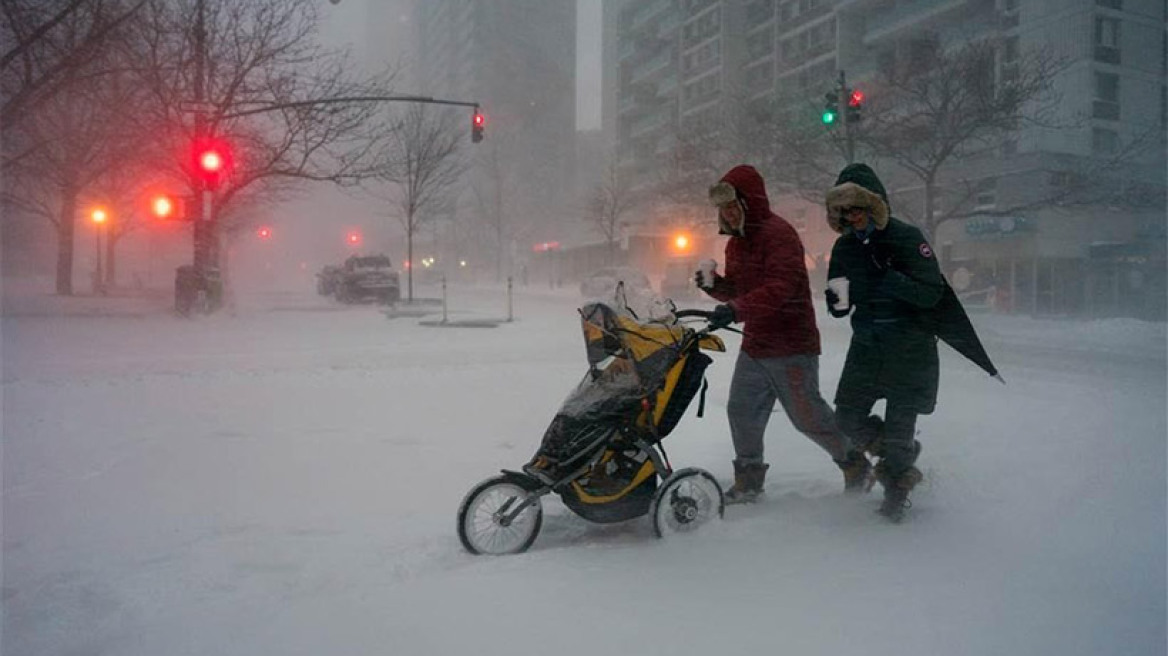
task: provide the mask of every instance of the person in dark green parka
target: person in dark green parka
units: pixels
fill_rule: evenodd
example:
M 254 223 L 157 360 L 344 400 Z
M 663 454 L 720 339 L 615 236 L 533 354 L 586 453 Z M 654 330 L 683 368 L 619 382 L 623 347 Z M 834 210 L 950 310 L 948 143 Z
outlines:
M 831 228 L 841 235 L 835 242 L 829 263 L 827 296 L 829 313 L 838 318 L 850 315 L 853 334 L 835 398 L 837 424 L 850 439 L 880 459 L 874 474 L 885 490 L 880 512 L 893 521 L 902 520 L 910 491 L 923 477 L 915 465 L 921 445 L 914 437 L 917 417 L 934 411 L 940 377 L 933 310 L 941 300 L 947 287 L 934 253 L 919 229 L 891 216 L 885 188 L 870 166 L 856 163 L 846 167 L 826 194 L 827 219 Z M 884 419 L 869 413 L 879 398 L 887 400 Z M 845 277 L 847 281 L 847 300 L 834 291 Z

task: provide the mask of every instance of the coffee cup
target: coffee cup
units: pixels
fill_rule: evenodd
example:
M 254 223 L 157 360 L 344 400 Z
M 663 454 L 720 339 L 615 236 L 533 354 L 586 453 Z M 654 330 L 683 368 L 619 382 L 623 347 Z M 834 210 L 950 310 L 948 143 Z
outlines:
M 837 301 L 832 307 L 837 310 L 846 310 L 849 306 L 848 287 L 849 289 L 849 280 L 844 277 L 829 279 L 827 282 L 828 288 L 832 290 L 837 296 Z
M 714 285 L 714 277 L 717 267 L 716 261 L 712 259 L 704 259 L 699 264 L 698 286 L 704 289 L 711 289 Z

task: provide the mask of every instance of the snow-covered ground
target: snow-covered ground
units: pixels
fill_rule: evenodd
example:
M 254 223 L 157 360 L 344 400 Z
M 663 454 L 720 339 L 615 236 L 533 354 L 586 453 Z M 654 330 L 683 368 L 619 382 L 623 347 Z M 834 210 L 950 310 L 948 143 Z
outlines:
M 978 315 L 973 318 L 1009 385 L 1004 387 L 944 347 L 939 411 L 920 422 L 926 480 L 904 525 L 889 525 L 874 514 L 878 496 L 844 499 L 837 468 L 777 412 L 768 433 L 769 477 L 765 502 L 728 509 L 725 520 L 689 537 L 656 540 L 646 518 L 612 526 L 589 525 L 547 497 L 543 530 L 529 553 L 479 558 L 462 552 L 455 530 L 455 508 L 478 480 L 527 460 L 560 402 L 586 370 L 573 293 L 520 288 L 512 322 L 495 328 L 432 328 L 408 317 L 389 319 L 372 307 L 338 307 L 310 294 L 242 295 L 235 314 L 181 321 L 165 312 L 166 299 L 6 298 L 3 325 L 3 652 L 7 656 L 106 655 L 116 656 L 560 654 L 1049 655 L 1164 654 L 1166 642 L 1166 326 L 1133 321 L 1075 322 Z M 696 404 L 666 443 L 675 466 L 704 466 L 726 481 L 732 459 L 724 403 L 738 338 L 728 334 L 731 353 L 714 356 L 706 418 L 693 417 Z M 850 335 L 846 323 L 822 317 L 821 385 L 830 401 Z M 452 290 L 451 318 L 504 317 L 508 309 L 501 289 L 477 288 Z

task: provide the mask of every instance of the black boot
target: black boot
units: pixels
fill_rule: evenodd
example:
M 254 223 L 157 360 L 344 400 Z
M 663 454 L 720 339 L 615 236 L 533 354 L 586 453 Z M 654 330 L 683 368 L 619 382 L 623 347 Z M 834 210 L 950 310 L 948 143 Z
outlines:
M 744 463 L 738 460 L 733 460 L 735 477 L 734 485 L 725 492 L 725 502 L 729 504 L 752 503 L 762 494 L 766 472 L 769 468 L 769 464 L 763 463 Z
M 834 461 L 840 468 L 844 476 L 846 494 L 861 494 L 870 489 L 870 482 L 872 474 L 872 465 L 862 451 L 854 450 L 849 452 L 845 459 Z

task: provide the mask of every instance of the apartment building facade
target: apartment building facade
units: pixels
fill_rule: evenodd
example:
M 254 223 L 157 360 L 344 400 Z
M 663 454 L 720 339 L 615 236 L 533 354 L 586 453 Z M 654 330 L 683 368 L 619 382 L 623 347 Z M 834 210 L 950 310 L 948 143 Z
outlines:
M 658 0 L 620 4 L 612 21 L 617 65 L 604 71 L 615 76 L 616 146 L 628 176 L 647 184 L 678 143 L 677 134 L 696 125 L 733 124 L 744 105 L 762 110 L 823 97 L 842 69 L 854 86 L 877 84 L 878 72 L 905 58 L 927 57 L 930 49 L 990 36 L 1000 45 L 995 75 L 1010 76 L 1025 53 L 1040 48 L 1063 63 L 1051 84 L 1060 101 L 1047 126 L 1020 125 L 993 154 L 959 162 L 947 169 L 940 188 L 976 186 L 971 208 L 939 226 L 934 239 L 951 279 L 975 302 L 991 302 L 1000 309 L 1038 314 L 1164 316 L 1164 178 L 1168 37 L 1163 0 Z M 780 211 L 802 229 L 810 253 L 822 256 L 834 236 L 823 231 L 822 210 L 795 197 L 775 199 Z M 1060 202 L 1060 189 L 1072 190 L 1095 175 L 1108 176 L 1118 191 L 1095 203 Z M 897 202 L 916 208 L 920 182 L 889 166 L 882 169 Z

